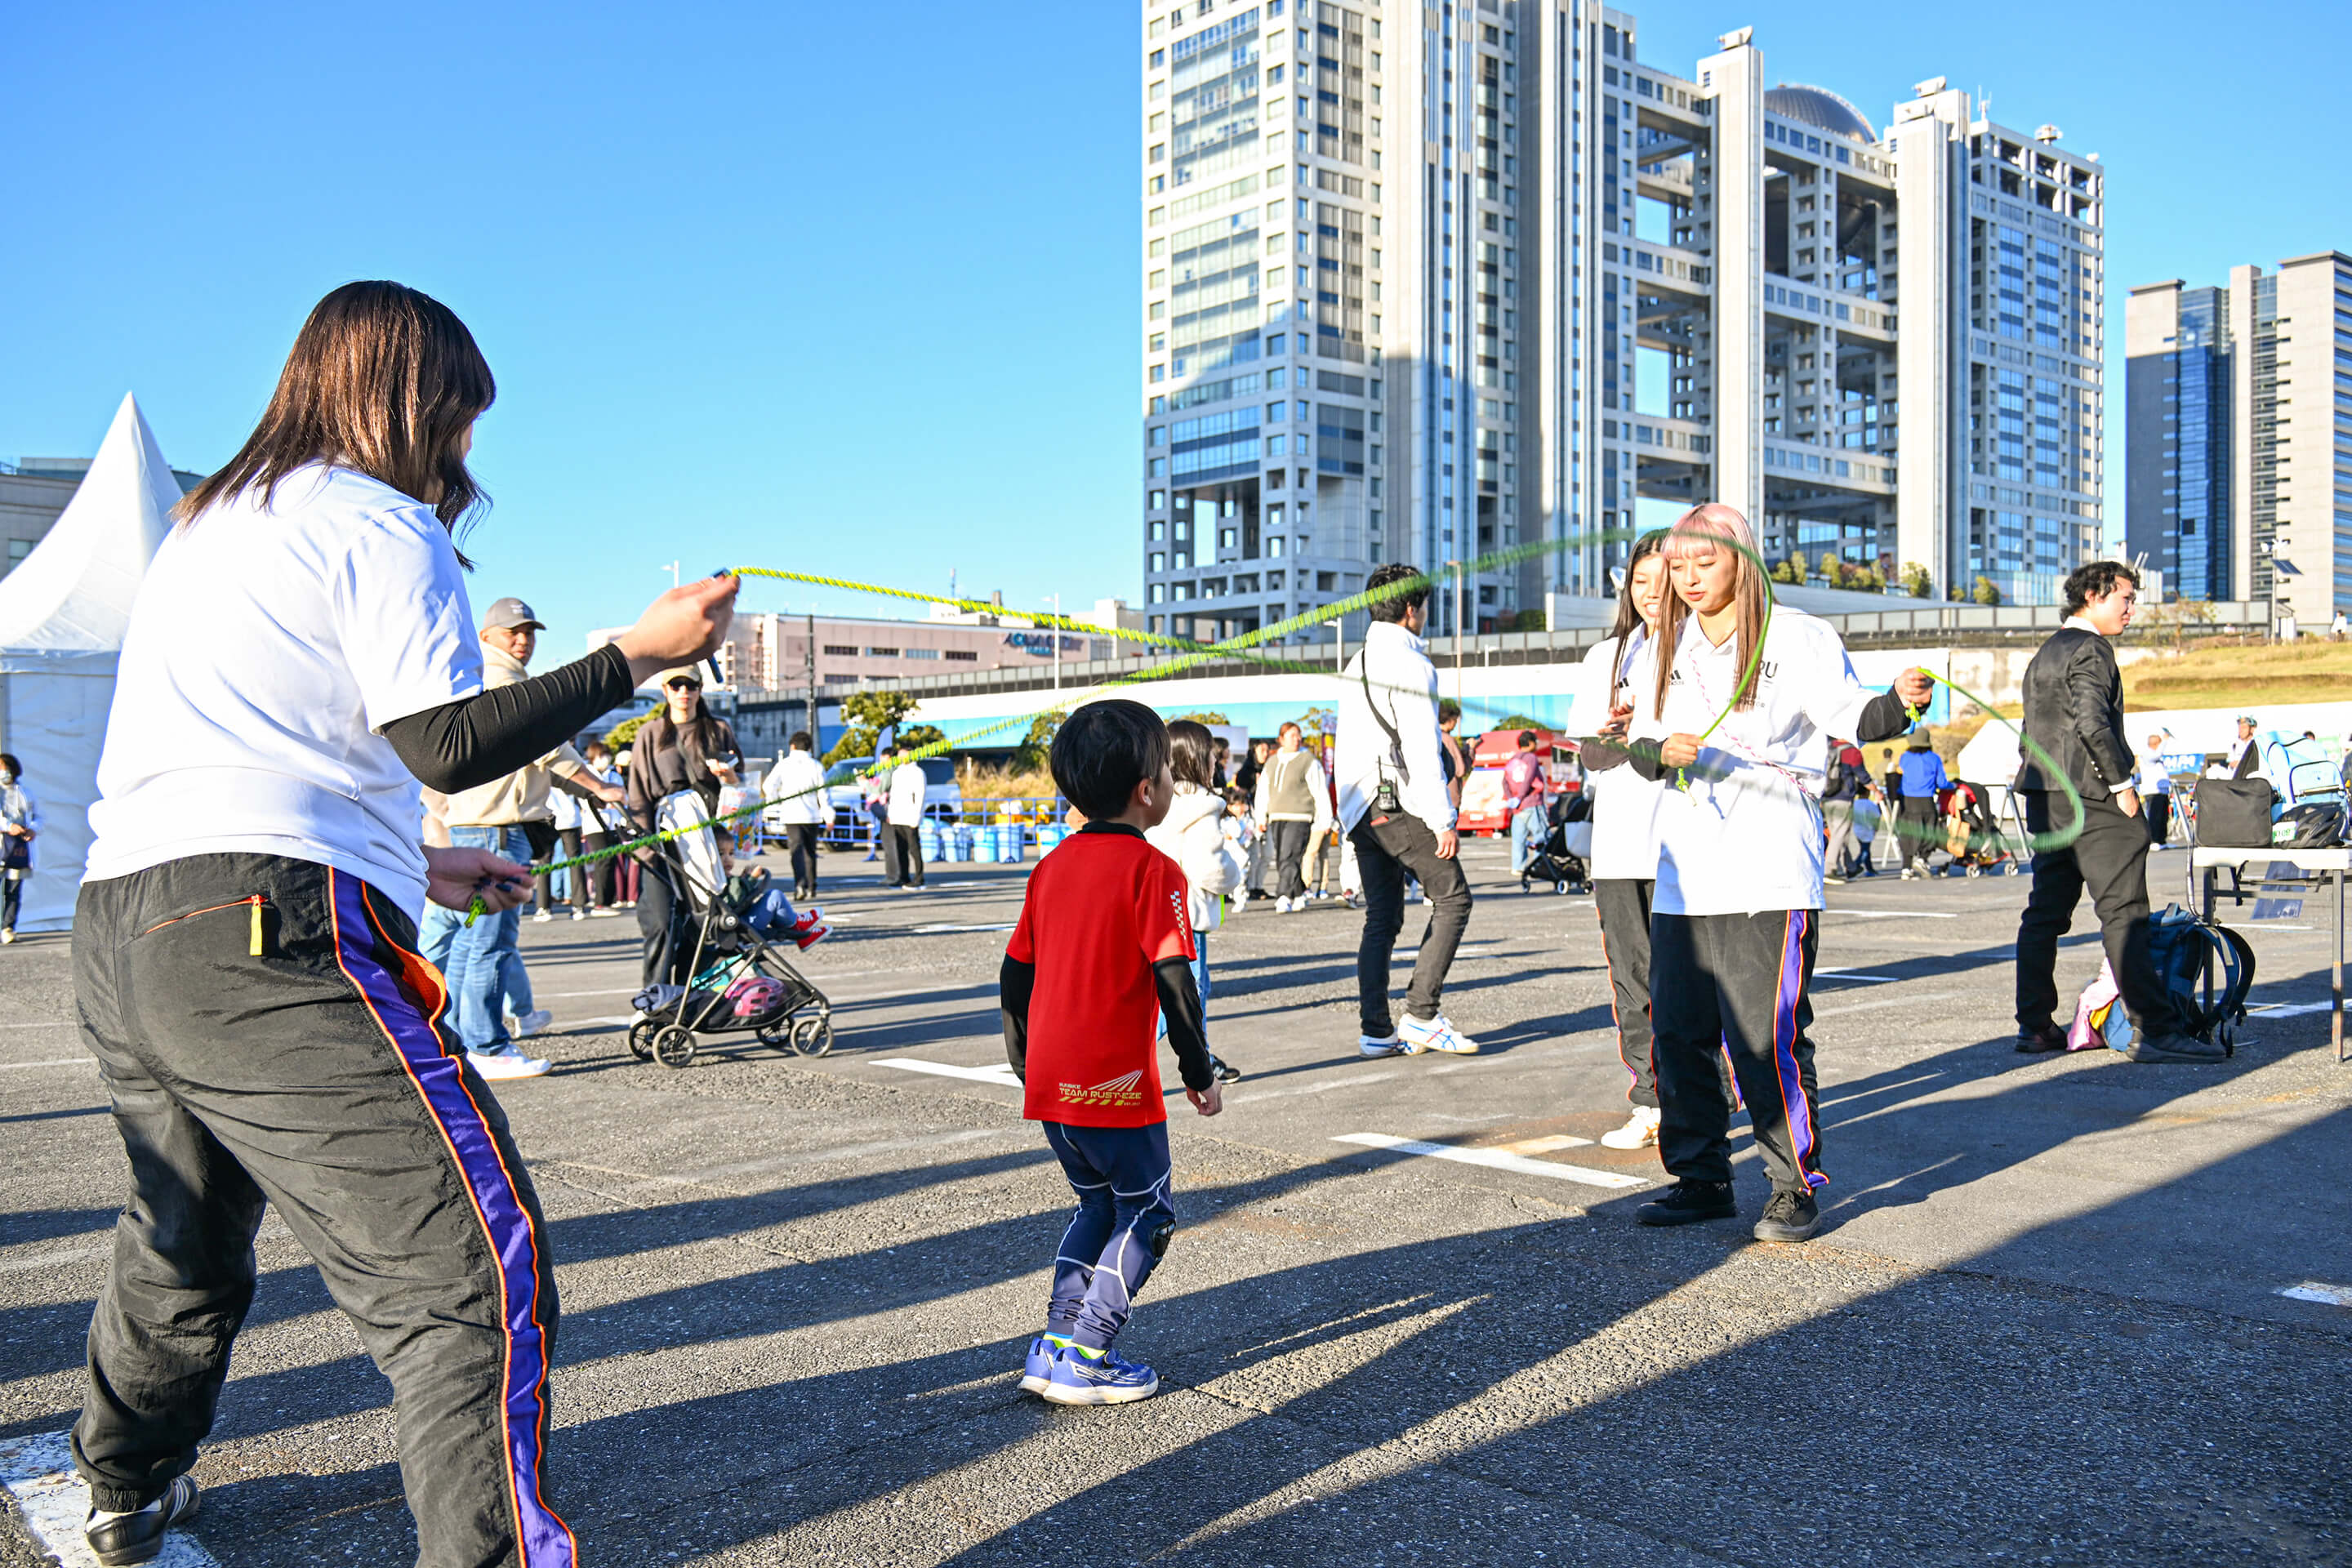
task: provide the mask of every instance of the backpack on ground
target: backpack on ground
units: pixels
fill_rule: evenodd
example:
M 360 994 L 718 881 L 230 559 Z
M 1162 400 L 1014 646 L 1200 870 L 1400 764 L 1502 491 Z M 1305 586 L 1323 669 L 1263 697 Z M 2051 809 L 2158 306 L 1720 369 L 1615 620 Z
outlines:
M 2220 1044 L 2233 1056 L 2236 1036 L 2246 1016 L 2245 1002 L 2255 976 L 2255 954 L 2242 934 L 2214 920 L 2201 919 L 2174 904 L 2149 918 L 2148 941 L 2151 958 L 2189 1035 Z M 2210 969 L 2213 981 L 2211 1001 L 2206 1001 L 2203 981 Z
M 2217 921 L 2202 920 L 2174 905 L 2149 919 L 2150 956 L 2188 1035 L 2221 1045 L 2227 1054 L 2233 1055 L 2237 1033 L 2246 1016 L 2245 1000 L 2254 978 L 2255 958 L 2244 937 Z M 2121 1052 L 2131 1045 L 2133 1033 L 2108 962 L 2104 958 L 2097 976 L 2081 995 L 2067 1040 L 2070 1051 L 2106 1047 Z M 2210 963 L 2215 983 L 2211 1003 L 2205 1001 L 2203 979 Z

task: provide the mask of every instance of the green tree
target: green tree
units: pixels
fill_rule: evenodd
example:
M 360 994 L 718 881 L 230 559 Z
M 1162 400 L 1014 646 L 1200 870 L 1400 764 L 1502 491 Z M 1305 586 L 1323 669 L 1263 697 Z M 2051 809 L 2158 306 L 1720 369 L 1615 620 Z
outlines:
M 1529 632 L 1543 631 L 1547 629 L 1547 619 L 1544 610 L 1529 608 L 1520 610 L 1514 618 L 1511 629 L 1520 632 Z
M 1988 576 L 1979 574 L 1974 579 L 1973 599 L 1976 604 L 1985 605 L 2000 605 L 2002 602 L 2002 597 L 1998 588 Z
M 1847 566 L 1833 551 L 1824 551 L 1819 559 L 1818 573 L 1826 584 L 1832 587 L 1843 586 L 1847 576 Z
M 849 694 L 841 702 L 841 712 L 846 727 L 842 737 L 824 756 L 827 763 L 873 755 L 881 728 L 896 725 L 917 707 L 919 700 L 909 693 L 895 690 L 863 690 Z
M 1043 771 L 1049 767 L 1051 747 L 1065 716 L 1056 710 L 1036 715 L 1023 742 L 1014 751 L 1014 765 L 1017 771 Z
M 1190 721 L 1208 726 L 1227 725 L 1232 722 L 1224 713 L 1209 710 L 1182 715 L 1178 721 Z
M 1770 581 L 1786 584 L 1801 584 L 1803 581 L 1801 565 L 1792 557 L 1773 564 L 1769 568 L 1768 574 Z
M 1932 596 L 1933 588 L 1930 574 L 1927 567 L 1917 563 L 1906 563 L 1902 568 L 1901 580 L 1906 591 L 1915 598 L 1925 599 Z
M 604 738 L 605 744 L 617 755 L 628 748 L 637 731 L 661 710 L 662 704 L 657 702 L 645 712 L 621 721 L 606 731 Z

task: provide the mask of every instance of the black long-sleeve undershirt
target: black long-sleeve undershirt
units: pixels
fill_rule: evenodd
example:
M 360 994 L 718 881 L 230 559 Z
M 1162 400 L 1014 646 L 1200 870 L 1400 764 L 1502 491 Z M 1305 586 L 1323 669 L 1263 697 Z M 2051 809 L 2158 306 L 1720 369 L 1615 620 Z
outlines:
M 1580 759 L 1589 773 L 1624 764 L 1644 779 L 1654 783 L 1673 771 L 1663 764 L 1656 741 L 1618 742 L 1597 736 L 1584 739 L 1579 746 Z M 1912 724 L 1910 710 L 1892 688 L 1871 700 L 1865 706 L 1856 727 L 1861 731 L 1853 738 L 1856 744 L 1874 743 L 1906 733 Z
M 628 702 L 635 689 L 628 660 L 616 646 L 611 645 L 550 672 L 400 719 L 383 727 L 382 733 L 414 775 L 427 787 L 446 795 L 471 788 L 517 771 L 546 755 L 602 713 Z
M 1205 1035 L 1204 1010 L 1188 962 L 1181 958 L 1168 958 L 1153 966 L 1155 986 L 1170 1044 L 1176 1053 L 1181 1079 L 1188 1090 L 1205 1091 L 1215 1080 Z M 1035 967 L 1006 955 L 1000 967 L 1000 1011 L 1008 1062 L 1016 1077 L 1025 1080 L 1029 1006 L 1034 984 Z

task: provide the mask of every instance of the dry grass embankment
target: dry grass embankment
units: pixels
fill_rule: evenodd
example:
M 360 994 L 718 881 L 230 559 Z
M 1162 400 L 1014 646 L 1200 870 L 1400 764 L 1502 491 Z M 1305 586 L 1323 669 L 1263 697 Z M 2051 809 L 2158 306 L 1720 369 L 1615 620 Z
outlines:
M 2220 708 L 2352 700 L 2352 644 L 2309 640 L 2289 645 L 2233 645 L 2196 647 L 2178 654 L 2164 654 L 2124 666 L 2126 711 L 2190 708 Z

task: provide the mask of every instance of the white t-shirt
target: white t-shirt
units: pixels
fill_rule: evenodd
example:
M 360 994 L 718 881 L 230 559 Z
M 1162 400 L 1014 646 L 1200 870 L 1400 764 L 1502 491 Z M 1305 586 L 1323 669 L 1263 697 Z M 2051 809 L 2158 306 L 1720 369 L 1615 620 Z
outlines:
M 1591 875 L 1595 879 L 1653 879 L 1656 874 L 1658 853 L 1656 826 L 1660 799 L 1669 784 L 1644 778 L 1629 764 L 1586 773 L 1584 787 L 1592 803 Z M 1612 706 L 1636 700 L 1629 675 L 1647 640 L 1647 632 L 1638 628 L 1632 636 L 1634 651 L 1612 689 L 1611 679 L 1619 646 L 1618 638 L 1607 639 L 1590 651 L 1581 663 L 1574 689 L 1571 721 L 1583 732 L 1598 731 Z
M 98 881 L 201 853 L 259 853 L 325 864 L 364 879 L 414 914 L 425 901 L 420 786 L 380 732 L 387 723 L 479 692 L 482 659 L 458 561 L 446 530 L 429 508 L 365 475 L 314 463 L 282 480 L 268 510 L 257 486 L 169 533 L 148 570 L 127 630 L 89 822 L 94 838 L 86 877 Z
M 1878 694 L 1859 683 L 1838 634 L 1820 619 L 1785 606 L 1775 607 L 1757 675 L 1755 706 L 1726 716 L 1688 771 L 1686 790 L 1669 773 L 1659 795 L 1654 911 L 1680 915 L 1711 915 L 1823 907 L 1823 839 L 1818 801 L 1825 778 L 1826 737 L 1857 738 L 1864 707 Z M 1744 671 L 1736 636 L 1711 645 L 1690 616 L 1682 625 L 1664 713 L 1653 714 L 1655 645 L 1645 641 L 1630 662 L 1628 678 L 1636 695 L 1632 736 L 1662 741 L 1675 732 L 1703 733 L 1731 701 Z
M 909 761 L 898 764 L 888 775 L 887 819 L 891 826 L 919 826 L 923 817 L 929 783 L 919 762 Z

